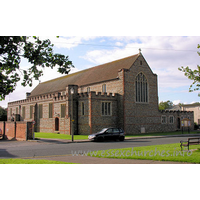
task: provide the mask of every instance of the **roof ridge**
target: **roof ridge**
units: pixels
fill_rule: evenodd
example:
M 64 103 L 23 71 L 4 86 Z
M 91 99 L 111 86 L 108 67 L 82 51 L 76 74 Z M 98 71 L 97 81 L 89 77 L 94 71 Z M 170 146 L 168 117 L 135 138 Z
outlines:
M 132 57 L 139 56 L 139 54 L 137 54 L 130 56 L 126 57 L 116 60 L 115 60 L 102 64 L 92 67 L 93 68 L 104 65 L 112 63 L 121 61 Z
M 71 74 L 69 74 L 56 78 L 43 82 L 39 83 L 41 84 L 44 84 L 50 82 L 59 80 L 69 77 L 73 76 L 86 71 L 89 70 L 91 70 L 98 67 L 109 64 L 121 61 L 132 57 L 138 56 L 141 54 L 136 54 L 131 56 L 130 56 L 116 60 L 112 61 L 102 64 L 91 67 L 87 69 L 85 69 L 75 72 Z
M 130 69 L 130 68 L 134 63 L 140 55 L 141 54 L 138 54 L 134 55 L 123 58 L 106 63 L 89 68 L 82 70 L 56 78 L 43 82 L 39 84 L 31 91 L 31 95 L 29 96 L 35 96 L 40 95 L 46 93 L 51 93 L 55 91 L 60 91 L 65 90 L 67 85 L 79 85 L 77 86 L 90 85 L 95 83 L 99 83 L 104 81 L 113 80 L 118 77 L 119 69 Z

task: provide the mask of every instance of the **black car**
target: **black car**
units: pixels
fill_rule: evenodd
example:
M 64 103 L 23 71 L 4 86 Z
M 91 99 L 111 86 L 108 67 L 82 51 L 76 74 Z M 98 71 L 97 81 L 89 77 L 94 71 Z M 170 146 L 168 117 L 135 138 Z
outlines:
M 110 140 L 114 140 L 119 139 L 120 141 L 124 141 L 125 137 L 125 135 L 124 131 L 120 128 L 105 128 L 100 131 L 96 133 L 89 135 L 88 138 L 90 140 L 99 141 Z

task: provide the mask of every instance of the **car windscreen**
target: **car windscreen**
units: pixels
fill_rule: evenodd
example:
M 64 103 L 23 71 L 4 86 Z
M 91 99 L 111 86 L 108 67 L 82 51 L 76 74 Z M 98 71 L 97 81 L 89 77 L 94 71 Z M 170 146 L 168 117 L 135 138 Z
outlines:
M 100 131 L 98 132 L 101 133 L 102 133 L 106 131 L 108 129 L 106 128 L 105 128 Z

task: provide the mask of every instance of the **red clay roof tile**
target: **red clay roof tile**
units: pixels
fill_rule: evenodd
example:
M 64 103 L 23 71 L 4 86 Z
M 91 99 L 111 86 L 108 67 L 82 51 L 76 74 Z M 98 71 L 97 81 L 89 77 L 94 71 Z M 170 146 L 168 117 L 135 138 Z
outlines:
M 104 64 L 91 68 L 84 70 L 71 74 L 58 78 L 38 84 L 36 87 L 31 93 L 30 97 L 36 96 L 44 94 L 51 93 L 59 91 L 64 91 L 68 85 L 79 85 L 77 86 L 89 85 L 114 79 L 116 79 L 118 75 L 118 70 L 123 69 L 130 69 L 130 68 L 136 60 L 138 58 L 139 54 L 138 54 L 118 60 Z

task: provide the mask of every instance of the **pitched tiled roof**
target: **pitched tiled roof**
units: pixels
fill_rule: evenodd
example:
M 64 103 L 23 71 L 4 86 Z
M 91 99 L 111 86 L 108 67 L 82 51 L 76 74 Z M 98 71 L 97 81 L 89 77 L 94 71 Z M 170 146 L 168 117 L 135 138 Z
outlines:
M 100 82 L 111 80 L 117 78 L 118 74 L 118 70 L 123 69 L 129 69 L 133 64 L 136 60 L 138 58 L 139 54 L 137 54 L 132 56 L 118 60 L 101 65 L 71 74 L 58 78 L 48 81 L 41 83 L 32 91 L 30 97 L 60 91 L 64 91 L 67 85 L 77 85 L 79 86 L 88 85 Z

